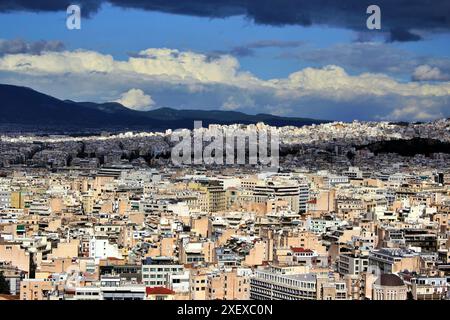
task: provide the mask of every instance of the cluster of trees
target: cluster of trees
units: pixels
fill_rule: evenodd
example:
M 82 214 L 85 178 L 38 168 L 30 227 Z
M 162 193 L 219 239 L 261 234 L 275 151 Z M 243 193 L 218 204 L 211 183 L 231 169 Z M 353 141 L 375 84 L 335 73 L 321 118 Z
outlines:
M 428 157 L 429 156 L 434 153 L 441 153 L 450 154 L 450 143 L 440 141 L 435 139 L 416 138 L 408 140 L 404 139 L 382 141 L 373 143 L 363 146 L 356 147 L 357 149 L 368 148 L 372 152 L 376 154 L 383 153 L 396 153 L 402 156 L 413 156 L 417 154 L 422 154 Z

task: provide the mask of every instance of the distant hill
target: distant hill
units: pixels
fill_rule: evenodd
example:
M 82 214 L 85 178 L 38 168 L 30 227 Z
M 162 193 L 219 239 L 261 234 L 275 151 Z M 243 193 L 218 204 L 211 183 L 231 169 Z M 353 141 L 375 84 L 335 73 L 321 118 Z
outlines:
M 234 123 L 249 124 L 260 122 L 275 126 L 300 126 L 323 123 L 327 121 L 304 118 L 281 117 L 268 114 L 249 115 L 241 112 L 229 111 L 179 110 L 168 108 L 161 108 L 149 111 L 138 111 L 129 109 L 118 103 L 113 102 L 107 103 L 79 102 L 58 99 L 26 87 L 0 84 L 0 131 L 6 126 L 15 127 L 18 132 L 22 126 L 28 130 L 60 131 L 109 130 L 159 130 L 183 128 L 193 128 L 193 120 L 201 120 L 204 126 L 211 124 L 230 124 Z

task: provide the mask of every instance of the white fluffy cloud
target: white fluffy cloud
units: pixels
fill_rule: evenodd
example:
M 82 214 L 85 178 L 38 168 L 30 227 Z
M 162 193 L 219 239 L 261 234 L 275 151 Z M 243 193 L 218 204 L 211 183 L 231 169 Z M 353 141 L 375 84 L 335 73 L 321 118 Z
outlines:
M 391 120 L 401 120 L 406 119 L 418 121 L 428 121 L 434 119 L 438 117 L 443 117 L 443 114 L 439 110 L 438 105 L 431 99 L 426 99 L 420 101 L 416 99 L 410 99 L 405 101 L 404 105 L 401 106 L 393 110 L 388 116 L 384 117 L 384 119 Z
M 320 68 L 307 68 L 290 74 L 287 78 L 264 80 L 258 78 L 247 72 L 240 71 L 237 59 L 226 54 L 216 59 L 210 59 L 206 55 L 169 49 L 148 49 L 140 52 L 136 57 L 131 57 L 126 61 L 115 60 L 112 56 L 90 51 L 78 51 L 50 52 L 39 55 L 22 54 L 6 55 L 0 59 L 0 71 L 8 71 L 37 76 L 42 75 L 65 74 L 88 74 L 99 73 L 124 78 L 131 76 L 149 78 L 163 82 L 170 82 L 193 86 L 197 84 L 220 84 L 249 89 L 272 89 L 281 95 L 296 96 L 319 92 L 340 99 L 346 99 L 354 95 L 363 94 L 378 95 L 397 94 L 407 96 L 441 96 L 450 94 L 450 83 L 434 84 L 402 83 L 383 74 L 365 73 L 353 76 L 347 74 L 345 70 L 339 66 L 331 65 Z M 430 77 L 439 75 L 438 71 L 427 66 L 417 69 Z
M 222 104 L 222 109 L 232 111 L 244 108 L 253 107 L 255 106 L 255 101 L 250 97 L 246 95 L 243 94 L 239 96 L 229 96 L 226 101 Z
M 134 88 L 122 94 L 120 98 L 115 101 L 131 109 L 142 111 L 147 111 L 151 109 L 156 104 L 153 100 L 150 95 L 146 95 L 141 89 L 134 89 Z
M 444 81 L 434 83 L 412 82 L 402 82 L 383 74 L 369 73 L 351 75 L 339 66 L 331 65 L 320 68 L 306 68 L 293 73 L 289 77 L 265 80 L 241 69 L 237 58 L 227 55 L 212 58 L 205 55 L 188 51 L 184 52 L 170 49 L 147 49 L 126 60 L 116 60 L 112 56 L 86 50 L 54 52 L 45 52 L 39 55 L 27 54 L 11 54 L 0 57 L 0 81 L 15 84 L 26 85 L 61 98 L 78 100 L 111 101 L 122 95 L 117 101 L 133 109 L 147 109 L 153 106 L 155 97 L 159 104 L 180 108 L 201 108 L 237 110 L 251 112 L 269 112 L 276 113 L 279 106 L 292 111 L 291 115 L 340 119 L 340 108 L 350 114 L 349 107 L 358 108 L 357 113 L 368 119 L 389 116 L 395 118 L 414 119 L 426 115 L 430 117 L 450 116 L 448 106 L 450 95 L 450 82 Z M 419 70 L 429 78 L 436 75 L 435 70 Z M 404 107 L 411 101 L 415 102 L 416 108 Z
M 346 73 L 344 69 L 337 66 L 332 65 L 319 69 L 313 68 L 309 68 L 293 73 L 286 79 L 278 79 L 269 81 L 276 88 L 281 96 L 296 97 L 313 93 L 325 95 L 334 99 L 343 101 L 354 98 L 356 96 L 370 95 L 375 96 L 384 96 L 394 94 L 407 97 L 450 96 L 450 83 L 432 84 L 424 84 L 413 82 L 403 83 L 382 74 L 364 73 L 356 76 L 352 76 Z
M 234 81 L 241 85 L 247 81 L 258 81 L 247 72 L 238 72 L 239 64 L 235 58 L 225 55 L 215 59 L 209 59 L 206 55 L 190 52 L 182 52 L 170 49 L 147 49 L 125 61 L 114 60 L 112 56 L 84 50 L 56 52 L 50 52 L 40 55 L 21 54 L 7 55 L 0 59 L 0 70 L 17 72 L 36 75 L 69 73 L 76 74 L 94 73 L 117 74 L 127 75 L 131 74 L 145 76 L 156 77 L 164 81 L 175 81 L 209 83 L 226 83 Z
M 450 81 L 450 73 L 442 71 L 440 68 L 431 66 L 429 65 L 419 65 L 414 71 L 413 75 L 413 79 L 417 81 Z

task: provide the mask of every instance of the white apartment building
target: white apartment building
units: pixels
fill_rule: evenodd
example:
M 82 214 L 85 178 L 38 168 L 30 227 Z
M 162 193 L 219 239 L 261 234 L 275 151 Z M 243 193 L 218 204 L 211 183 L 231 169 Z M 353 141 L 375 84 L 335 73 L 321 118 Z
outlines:
M 347 176 L 334 175 L 330 175 L 324 178 L 324 182 L 327 187 L 332 187 L 339 184 L 345 184 L 349 183 L 349 177 Z
M 285 274 L 270 270 L 257 270 L 250 281 L 250 299 L 255 300 L 313 300 L 330 299 L 343 300 L 347 299 L 346 283 L 342 281 L 337 282 L 333 279 L 328 278 L 328 275 L 320 275 L 313 273 L 289 273 Z M 331 296 L 328 294 L 332 292 Z
M 172 290 L 176 292 L 189 292 L 190 290 L 190 274 L 189 270 L 183 270 L 182 272 L 170 273 L 168 275 L 168 287 Z
M 142 280 L 145 285 L 151 287 L 158 287 L 160 286 L 172 289 L 176 292 L 184 292 L 189 291 L 189 286 L 190 276 L 189 271 L 184 269 L 183 265 L 166 263 L 161 263 L 155 262 L 152 264 L 142 264 Z
M 328 229 L 332 228 L 336 228 L 340 226 L 342 226 L 346 224 L 346 222 L 338 219 L 331 220 L 321 219 L 312 219 L 308 218 L 307 223 L 307 228 L 308 230 L 318 234 L 325 233 Z
M 119 251 L 117 244 L 110 244 L 107 237 L 92 237 L 89 243 L 89 257 L 93 258 L 97 261 L 101 259 L 114 258 L 122 259 L 122 256 Z
M 5 209 L 10 207 L 11 197 L 11 193 L 8 191 L 0 190 L 0 209 Z
M 338 262 L 338 272 L 342 275 L 357 275 L 368 270 L 369 260 L 368 256 L 364 256 L 352 254 L 340 254 Z
M 253 192 L 254 200 L 259 203 L 267 201 L 269 198 L 286 201 L 289 205 L 291 210 L 297 213 L 300 212 L 305 212 L 307 208 L 307 203 L 309 196 L 309 188 L 307 184 L 297 182 L 297 181 L 285 179 L 269 179 L 255 185 Z

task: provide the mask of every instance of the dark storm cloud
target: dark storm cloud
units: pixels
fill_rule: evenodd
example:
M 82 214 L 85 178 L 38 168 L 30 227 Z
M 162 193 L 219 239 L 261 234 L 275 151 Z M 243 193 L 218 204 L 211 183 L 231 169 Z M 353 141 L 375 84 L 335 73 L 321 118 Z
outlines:
M 390 35 L 389 42 L 397 42 L 418 41 L 422 39 L 422 37 L 407 30 L 398 28 L 399 29 L 393 29 L 390 31 Z
M 97 11 L 100 7 L 103 1 L 104 0 L 0 0 L 0 12 L 28 11 L 36 12 L 45 11 L 53 12 L 56 11 L 65 11 L 67 7 L 73 4 L 78 4 L 82 9 L 82 16 L 89 16 Z
M 294 41 L 272 40 L 260 40 L 258 41 L 252 42 L 242 45 L 233 47 L 229 50 L 215 51 L 211 54 L 214 56 L 214 54 L 230 54 L 234 56 L 240 57 L 255 56 L 255 50 L 259 49 L 270 48 L 293 48 L 300 47 L 306 43 L 303 41 Z
M 44 41 L 44 40 L 33 42 L 27 42 L 21 39 L 5 40 L 0 40 L 0 56 L 7 54 L 26 54 L 24 53 L 33 54 L 41 54 L 42 52 L 53 51 L 61 51 L 65 49 L 64 44 L 60 41 Z
M 108 0 L 115 5 L 125 7 L 131 7 L 163 12 L 212 17 L 227 17 L 235 15 L 244 15 L 258 23 L 272 25 L 301 25 L 308 26 L 314 24 L 321 24 L 342 27 L 357 30 L 365 30 L 367 17 L 366 10 L 369 5 L 376 4 L 380 6 L 382 14 L 382 27 L 386 30 L 436 29 L 441 28 L 450 30 L 450 2 L 446 0 L 411 0 L 407 1 L 401 0 L 343 0 L 339 1 L 333 0 L 200 0 L 133 0 L 129 1 L 119 0 Z
M 254 56 L 254 51 L 252 48 L 244 46 L 239 46 L 232 48 L 229 52 L 225 51 L 222 53 L 229 54 L 239 57 Z
M 366 30 L 367 6 L 374 4 L 380 6 L 382 17 L 382 31 L 391 33 L 391 41 L 417 41 L 421 37 L 411 30 L 448 32 L 450 28 L 450 1 L 446 0 L 376 0 L 345 0 L 340 1 L 332 0 L 193 0 L 82 0 L 75 1 L 65 0 L 0 0 L 0 11 L 15 11 L 19 10 L 36 11 L 56 11 L 63 10 L 70 4 L 78 2 L 82 6 L 84 15 L 89 15 L 97 11 L 102 3 L 108 2 L 116 6 L 127 8 L 132 8 L 178 14 L 217 18 L 222 18 L 239 15 L 243 15 L 258 24 L 277 25 L 298 25 L 307 26 L 316 24 L 362 31 Z

